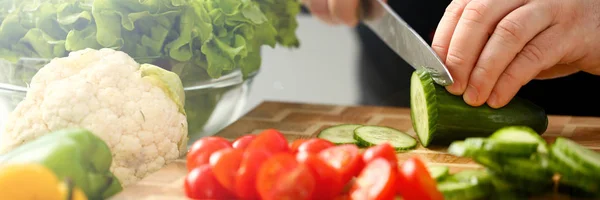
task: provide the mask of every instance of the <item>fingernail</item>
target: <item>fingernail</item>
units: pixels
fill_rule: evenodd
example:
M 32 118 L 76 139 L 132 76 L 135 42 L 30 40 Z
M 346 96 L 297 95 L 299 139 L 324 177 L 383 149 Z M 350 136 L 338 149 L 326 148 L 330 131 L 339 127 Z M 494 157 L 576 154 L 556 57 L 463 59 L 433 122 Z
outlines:
M 463 96 L 464 99 L 467 103 L 472 104 L 476 103 L 478 98 L 478 93 L 477 89 L 469 84 L 467 89 L 466 90 L 465 94 Z
M 460 95 L 460 92 L 459 91 L 461 87 L 460 83 L 455 81 L 452 85 L 446 87 L 447 90 L 451 93 L 456 95 Z
M 488 103 L 489 106 L 494 108 L 497 107 L 498 103 L 498 98 L 496 93 L 494 92 L 492 92 L 489 98 L 487 103 Z

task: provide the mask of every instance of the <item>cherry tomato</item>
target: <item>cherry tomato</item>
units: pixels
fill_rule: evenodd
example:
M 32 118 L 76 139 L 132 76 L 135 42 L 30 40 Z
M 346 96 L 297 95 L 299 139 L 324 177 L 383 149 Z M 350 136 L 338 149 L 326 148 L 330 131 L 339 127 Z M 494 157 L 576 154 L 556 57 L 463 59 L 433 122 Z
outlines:
M 307 139 L 298 139 L 294 141 L 290 144 L 290 151 L 293 153 L 297 153 L 298 151 L 299 146 L 303 144 L 305 142 L 309 140 Z
M 417 157 L 412 157 L 406 161 L 400 166 L 399 171 L 396 187 L 397 192 L 402 196 L 404 200 L 443 200 L 444 198 L 442 193 L 437 189 L 436 182 L 430 175 L 425 164 Z
M 238 170 L 240 166 L 244 151 L 239 149 L 230 148 L 217 151 L 210 157 L 210 165 L 211 165 L 216 178 L 225 188 L 231 191 L 235 191 L 235 177 Z
M 205 164 L 209 164 L 209 160 L 211 155 L 215 152 L 219 150 L 227 148 L 231 148 L 230 142 L 223 138 L 219 137 L 206 137 L 196 141 L 191 147 L 187 155 L 187 168 L 189 172 L 197 166 L 200 166 Z
M 336 146 L 335 145 L 329 141 L 323 139 L 313 138 L 314 139 L 310 139 L 303 143 L 298 147 L 298 152 L 303 152 L 318 153 L 323 150 L 332 147 Z
M 342 178 L 336 170 L 320 158 L 317 154 L 306 152 L 297 152 L 296 157 L 297 161 L 306 165 L 310 168 L 312 173 L 315 180 L 319 185 L 315 190 L 312 199 L 333 199 L 341 193 L 344 187 L 344 183 L 342 182 Z
M 248 146 L 246 149 L 265 149 L 273 153 L 285 152 L 289 151 L 288 143 L 283 134 L 278 131 L 274 129 L 268 129 L 257 135 L 257 136 Z
M 192 170 L 186 175 L 184 183 L 184 189 L 187 197 L 193 199 L 230 199 L 234 196 L 219 183 L 215 177 L 210 165 L 206 164 L 197 167 Z
M 390 162 L 391 163 L 393 168 L 397 168 L 398 164 L 398 161 L 395 149 L 388 143 L 385 143 L 375 146 L 369 148 L 363 152 L 363 162 L 365 163 L 369 163 L 369 162 L 378 158 L 383 158 Z
M 391 163 L 383 158 L 376 158 L 367 164 L 355 181 L 350 193 L 351 200 L 384 200 L 393 199 L 396 193 L 395 188 L 395 183 L 397 179 L 397 168 L 392 167 Z
M 357 146 L 348 144 L 328 148 L 324 150 L 319 153 L 319 157 L 325 161 L 340 173 L 343 182 L 346 183 L 354 177 L 359 174 L 364 164 L 362 160 L 362 157 Z
M 257 188 L 262 200 L 278 200 L 282 199 L 297 200 L 306 200 L 310 199 L 316 186 L 316 182 L 309 168 L 304 164 L 297 162 L 293 154 L 289 153 L 279 153 L 271 157 L 262 165 L 257 178 Z
M 259 170 L 262 165 L 272 154 L 268 151 L 261 149 L 255 150 L 249 150 L 244 153 L 241 163 L 236 175 L 235 188 L 237 196 L 243 199 L 260 199 L 256 186 L 256 181 Z
M 232 143 L 232 147 L 236 149 L 245 149 L 256 137 L 257 136 L 253 134 L 249 134 L 238 138 Z

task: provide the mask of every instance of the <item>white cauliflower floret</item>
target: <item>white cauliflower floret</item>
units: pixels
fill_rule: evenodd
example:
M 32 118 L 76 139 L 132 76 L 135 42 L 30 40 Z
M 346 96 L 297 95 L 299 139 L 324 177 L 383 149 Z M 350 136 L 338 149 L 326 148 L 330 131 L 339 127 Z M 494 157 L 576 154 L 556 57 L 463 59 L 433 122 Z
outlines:
M 111 170 L 119 179 L 124 187 L 135 182 L 151 173 L 157 171 L 165 165 L 185 154 L 187 142 L 187 123 L 183 106 L 184 95 L 180 80 L 175 74 L 151 65 L 140 65 L 125 53 L 109 49 L 94 50 L 87 49 L 70 53 L 68 57 L 54 59 L 44 67 L 33 77 L 27 96 L 10 115 L 0 139 L 0 155 L 49 132 L 66 128 L 79 127 L 88 129 L 104 140 L 111 149 L 113 156 Z

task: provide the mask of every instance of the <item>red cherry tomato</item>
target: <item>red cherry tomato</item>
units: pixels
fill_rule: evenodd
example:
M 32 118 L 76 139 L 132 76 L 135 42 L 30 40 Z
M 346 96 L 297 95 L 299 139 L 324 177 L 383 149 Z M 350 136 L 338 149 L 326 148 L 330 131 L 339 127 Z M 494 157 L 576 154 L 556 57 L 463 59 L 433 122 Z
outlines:
M 274 129 L 268 129 L 257 135 L 257 136 L 248 146 L 246 149 L 264 149 L 273 153 L 285 152 L 289 152 L 289 148 L 288 143 L 283 134 L 278 131 Z
M 397 169 L 392 166 L 389 161 L 388 161 L 383 158 L 377 158 L 367 164 L 355 181 L 350 193 L 351 200 L 384 200 L 393 199 L 396 193 L 395 188 L 395 184 L 397 177 Z
M 309 140 L 307 139 L 296 139 L 298 140 L 294 140 L 290 145 L 290 151 L 293 153 L 297 153 L 298 151 L 299 146 L 303 144 L 305 142 Z
M 266 160 L 272 156 L 271 152 L 261 149 L 255 150 L 249 150 L 244 153 L 241 163 L 236 175 L 235 187 L 237 196 L 242 199 L 260 199 L 256 186 L 256 182 L 257 176 L 261 166 Z
M 187 162 L 187 168 L 189 172 L 197 166 L 200 166 L 205 164 L 209 164 L 209 160 L 211 155 L 215 152 L 219 150 L 227 148 L 231 148 L 230 142 L 223 138 L 217 137 L 206 137 L 196 141 L 191 147 L 186 156 Z
M 249 134 L 238 138 L 232 143 L 232 147 L 236 149 L 245 149 L 256 137 L 257 136 L 253 134 Z
M 396 191 L 401 195 L 404 200 L 443 200 L 444 198 L 442 193 L 437 189 L 436 182 L 430 175 L 425 164 L 417 157 L 412 157 L 400 165 L 398 177 L 396 185 Z
M 234 196 L 219 183 L 215 177 L 210 165 L 206 164 L 195 168 L 189 172 L 186 176 L 184 183 L 184 189 L 187 197 L 193 199 L 230 199 Z
M 345 184 L 342 182 L 342 178 L 336 170 L 320 158 L 317 154 L 306 152 L 299 152 L 296 156 L 297 161 L 306 165 L 310 168 L 312 173 L 315 180 L 318 185 L 315 189 L 312 199 L 333 199 L 337 196 L 341 194 Z
M 364 152 L 363 153 L 363 162 L 365 163 L 369 163 L 369 162 L 378 158 L 383 158 L 390 162 L 391 163 L 393 168 L 397 168 L 398 164 L 398 161 L 395 149 L 388 143 L 384 143 L 376 146 L 370 147 Z
M 238 170 L 240 166 L 244 151 L 239 149 L 230 148 L 217 151 L 210 157 L 210 165 L 211 165 L 216 178 L 225 188 L 231 191 L 235 191 L 235 177 Z
M 342 177 L 343 182 L 346 183 L 354 177 L 359 174 L 364 164 L 362 160 L 362 157 L 357 146 L 348 144 L 328 148 L 324 150 L 319 153 L 319 157 L 325 161 L 331 166 L 338 171 Z
M 295 157 L 290 153 L 280 153 L 271 157 L 262 165 L 257 178 L 257 188 L 262 200 L 279 200 L 283 199 L 304 200 L 309 200 L 312 196 L 314 190 L 316 186 L 316 182 L 310 170 L 307 166 L 296 161 Z
M 329 141 L 323 139 L 313 138 L 314 139 L 310 139 L 303 143 L 298 147 L 298 152 L 303 152 L 318 153 L 323 150 L 332 147 L 336 146 L 335 145 Z

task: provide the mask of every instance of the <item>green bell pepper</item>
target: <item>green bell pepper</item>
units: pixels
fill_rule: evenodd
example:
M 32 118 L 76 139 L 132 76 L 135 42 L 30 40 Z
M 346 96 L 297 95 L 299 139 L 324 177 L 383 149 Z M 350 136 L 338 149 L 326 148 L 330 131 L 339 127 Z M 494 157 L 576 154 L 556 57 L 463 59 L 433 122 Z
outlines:
M 89 131 L 84 129 L 64 129 L 47 134 L 32 141 L 24 144 L 9 152 L 0 156 L 0 165 L 22 163 L 36 163 L 44 165 L 50 169 L 61 179 L 71 179 L 86 195 L 90 199 L 105 199 L 114 195 L 122 190 L 121 184 L 110 170 L 112 159 L 111 151 L 104 141 Z

